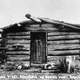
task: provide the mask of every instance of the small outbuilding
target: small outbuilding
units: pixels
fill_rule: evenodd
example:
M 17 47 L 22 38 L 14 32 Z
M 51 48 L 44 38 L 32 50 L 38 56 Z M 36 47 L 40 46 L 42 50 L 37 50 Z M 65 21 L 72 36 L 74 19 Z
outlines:
M 79 60 L 80 50 L 80 27 L 79 25 L 75 25 L 63 22 L 64 21 L 59 21 L 46 18 L 34 18 L 28 14 L 28 15 L 25 16 L 30 20 L 28 20 L 18 23 L 13 24 L 5 27 L 1 29 L 1 54 L 4 54 L 8 56 L 7 62 L 10 63 L 19 62 L 24 64 L 28 64 L 29 66 L 44 65 L 42 64 L 52 63 L 56 64 L 61 60 L 66 59 L 66 61 L 70 61 L 68 60 L 74 61 L 77 56 Z

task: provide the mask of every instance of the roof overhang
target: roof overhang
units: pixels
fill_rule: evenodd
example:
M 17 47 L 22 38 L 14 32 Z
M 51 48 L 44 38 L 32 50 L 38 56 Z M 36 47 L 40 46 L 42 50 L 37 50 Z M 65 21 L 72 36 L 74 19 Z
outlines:
M 2 30 L 7 29 L 11 27 L 14 27 L 15 25 L 20 26 L 27 24 L 33 24 L 37 23 L 38 24 L 47 23 L 61 25 L 65 27 L 63 28 L 71 28 L 76 30 L 80 30 L 80 26 L 78 24 L 78 26 L 74 24 L 67 23 L 62 21 L 55 20 L 47 18 L 42 18 L 32 17 L 32 16 L 28 14 L 28 15 L 25 16 L 30 20 L 23 21 L 19 23 L 11 24 L 13 25 L 6 26 L 0 29 L 4 29 Z

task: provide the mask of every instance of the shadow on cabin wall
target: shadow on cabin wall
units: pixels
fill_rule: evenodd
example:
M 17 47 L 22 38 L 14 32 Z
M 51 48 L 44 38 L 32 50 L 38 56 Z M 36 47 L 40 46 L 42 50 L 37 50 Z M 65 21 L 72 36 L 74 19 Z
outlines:
M 0 64 L 3 64 L 7 62 L 7 60 L 8 56 L 3 53 L 1 54 L 0 55 Z

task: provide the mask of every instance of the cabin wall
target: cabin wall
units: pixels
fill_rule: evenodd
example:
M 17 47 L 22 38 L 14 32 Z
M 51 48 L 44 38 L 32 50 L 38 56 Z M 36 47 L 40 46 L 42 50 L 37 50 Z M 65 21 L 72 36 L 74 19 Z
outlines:
M 77 55 L 75 54 L 79 55 L 80 53 L 80 33 L 76 32 L 72 31 L 74 32 L 71 32 L 67 31 L 69 32 L 62 30 L 60 30 L 60 26 L 55 25 L 51 24 L 43 24 L 41 25 L 37 24 L 33 24 L 35 25 L 29 25 L 24 27 L 25 31 L 13 32 L 7 32 L 6 34 L 5 41 L 6 53 L 8 56 L 8 61 L 6 62 L 20 62 L 29 64 L 30 62 L 30 41 L 31 43 L 30 36 L 30 32 L 41 31 L 43 31 L 47 33 L 47 34 L 46 38 L 47 36 L 46 45 L 47 43 L 46 48 L 47 58 L 47 62 L 51 62 L 54 61 L 55 63 L 59 61 L 59 59 L 61 59 L 65 58 L 65 55 L 75 55 L 73 54 Z
M 6 53 L 8 56 L 7 62 L 12 63 L 14 62 L 15 64 L 15 62 L 18 63 L 16 62 L 21 63 L 25 63 L 29 64 L 30 58 L 30 32 L 25 31 L 27 32 L 25 32 L 24 30 L 23 32 L 19 32 L 11 33 L 11 32 L 6 34 L 6 46 L 5 44 L 6 49 Z
M 76 32 L 72 31 L 74 32 L 65 31 L 53 30 L 55 31 L 51 31 L 46 34 L 48 34 L 47 45 L 48 53 L 48 57 L 47 55 L 48 62 L 55 61 L 55 63 L 61 59 L 63 59 L 64 57 L 64 59 L 68 57 L 66 56 L 72 56 L 74 59 L 72 60 L 76 60 L 75 59 L 75 57 L 80 55 L 80 33 Z

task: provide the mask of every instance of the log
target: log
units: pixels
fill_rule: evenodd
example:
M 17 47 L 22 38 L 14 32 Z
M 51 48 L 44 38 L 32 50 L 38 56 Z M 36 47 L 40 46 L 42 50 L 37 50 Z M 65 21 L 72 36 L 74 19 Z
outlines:
M 30 43 L 30 40 L 7 40 L 6 43 Z
M 21 61 L 19 62 L 24 61 L 30 61 L 30 59 L 15 59 L 13 60 L 9 59 L 6 61 L 12 61 L 10 62 L 14 61 L 12 62 Z
M 32 29 L 30 28 L 35 29 L 45 29 L 50 30 L 48 29 L 52 30 L 50 29 L 57 30 L 59 29 L 55 28 L 56 27 L 52 24 L 42 24 L 41 26 L 38 24 L 36 24 L 32 25 L 34 24 L 30 25 L 30 26 L 26 28 L 28 29 Z
M 80 55 L 80 50 L 66 50 L 64 51 L 48 51 L 48 55 L 54 56 L 65 55 Z
M 48 31 L 59 31 L 57 29 L 51 28 L 43 28 L 41 27 L 37 28 L 33 28 L 27 27 L 27 30 L 30 31 L 39 31 L 43 30 Z
M 13 57 L 9 57 L 9 59 L 14 60 L 18 60 L 16 59 L 21 60 L 29 60 L 30 58 L 30 56 L 27 56 L 23 55 L 25 56 L 21 56 Z
M 56 25 L 50 24 L 42 24 L 41 27 L 46 28 L 51 28 L 58 29 L 54 26 Z
M 50 45 L 48 46 L 48 50 L 53 50 L 60 49 L 64 50 L 62 49 L 80 49 L 80 45 L 78 44 L 74 44 L 70 45 L 72 44 L 68 44 L 64 45 L 66 44 L 62 44 L 60 45 Z
M 6 45 L 6 48 L 16 48 L 13 46 L 23 46 L 21 47 L 27 49 L 28 48 L 29 49 L 30 48 L 30 44 L 27 44 L 23 45 L 19 44 L 9 45 L 10 44 Z
M 0 44 L 2 40 L 3 39 L 0 39 Z
M 30 51 L 7 51 L 6 54 L 8 55 L 12 55 L 10 54 L 14 55 L 12 54 L 16 55 L 18 54 L 21 55 L 30 55 Z
M 9 40 L 30 40 L 29 36 L 28 38 L 20 38 L 16 37 L 18 38 L 6 38 L 7 42 Z
M 5 50 L 7 48 L 3 47 L 0 47 L 0 50 Z
M 47 59 L 54 60 L 58 60 L 60 56 L 47 56 Z
M 57 63 L 58 61 L 59 63 L 59 59 L 63 58 L 65 56 L 47 56 L 47 61 L 50 62 L 51 61 L 52 63 L 52 61 Z
M 17 51 L 30 51 L 30 48 L 23 48 L 21 49 L 18 50 L 17 48 Z M 14 48 L 7 48 L 6 51 L 14 51 L 16 49 Z
M 30 28 L 40 28 L 40 25 L 38 24 L 32 24 L 26 27 Z
M 17 49 L 17 50 L 13 48 L 12 49 L 10 48 L 5 50 L 8 51 L 16 51 L 14 52 L 21 51 L 30 51 L 30 49 Z
M 79 44 L 79 40 L 60 40 L 58 41 L 47 41 L 48 46 L 49 45 L 54 44 L 54 45 L 59 44 Z
M 30 36 L 18 36 L 14 35 L 16 36 L 6 36 L 7 39 L 30 39 Z
M 52 27 L 55 25 L 51 24 L 42 24 L 41 27 L 45 27 L 54 28 L 56 27 Z M 36 27 L 36 28 L 41 26 L 38 24 L 33 24 L 28 27 Z
M 24 56 L 20 55 L 17 55 L 19 56 L 8 56 L 8 60 L 15 61 L 13 60 L 25 61 L 30 60 L 30 56 L 26 55 L 28 56 L 22 55 Z
M 9 47 L 10 45 L 10 47 L 15 46 L 21 46 L 26 47 L 30 47 L 30 44 L 20 44 L 16 43 L 18 44 L 12 44 L 14 45 L 9 44 L 5 45 Z
M 59 32 L 48 32 L 48 36 L 54 36 L 65 35 L 79 35 L 79 33 L 73 32 L 61 32 L 57 31 Z
M 52 25 L 54 24 L 42 24 L 41 26 L 39 25 L 30 25 L 29 27 L 25 27 L 27 31 L 28 30 L 32 31 L 45 30 L 50 31 L 54 31 L 59 30 Z
M 30 41 L 25 42 L 27 43 L 23 42 L 24 43 L 18 43 L 20 45 L 30 45 Z M 6 45 L 16 45 L 17 43 L 6 43 Z
M 59 39 L 57 40 L 62 39 L 64 39 L 62 40 L 67 39 L 80 39 L 80 35 L 66 35 L 68 36 L 62 35 L 64 36 L 60 35 L 62 36 L 51 36 L 53 37 L 49 36 L 48 35 L 48 40 L 54 40 Z
M 7 63 L 12 64 L 16 64 L 14 63 L 21 64 L 19 63 L 28 64 L 30 65 L 30 61 L 7 61 Z
M 7 54 L 7 56 L 11 57 L 22 56 L 30 56 L 30 54 Z
M 28 31 L 24 32 L 19 32 L 11 33 L 7 33 L 6 36 L 15 36 L 15 35 L 19 36 L 24 35 L 22 36 L 26 35 L 24 36 L 29 35 L 30 35 L 30 32 L 26 32 Z
M 42 29 L 50 30 L 54 30 L 55 31 L 59 29 L 54 26 L 56 25 L 50 24 L 43 24 L 41 25 Z

